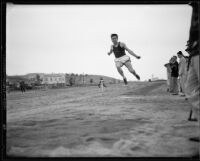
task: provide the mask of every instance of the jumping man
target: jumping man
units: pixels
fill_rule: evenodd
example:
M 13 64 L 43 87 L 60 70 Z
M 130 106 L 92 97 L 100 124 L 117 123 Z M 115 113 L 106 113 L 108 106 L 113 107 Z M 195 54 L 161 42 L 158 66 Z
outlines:
M 129 84 L 128 83 L 126 77 L 124 75 L 123 71 L 121 67 L 124 65 L 128 68 L 129 72 L 133 74 L 138 80 L 140 80 L 140 76 L 136 73 L 132 66 L 130 58 L 127 54 L 126 56 L 125 50 L 130 54 L 138 59 L 140 59 L 140 56 L 137 55 L 127 47 L 125 43 L 121 42 L 118 42 L 118 35 L 116 34 L 111 34 L 111 39 L 113 43 L 113 45 L 111 45 L 111 48 L 109 52 L 108 51 L 108 55 L 111 55 L 113 51 L 116 59 L 115 60 L 116 67 L 119 73 L 123 78 L 125 85 Z

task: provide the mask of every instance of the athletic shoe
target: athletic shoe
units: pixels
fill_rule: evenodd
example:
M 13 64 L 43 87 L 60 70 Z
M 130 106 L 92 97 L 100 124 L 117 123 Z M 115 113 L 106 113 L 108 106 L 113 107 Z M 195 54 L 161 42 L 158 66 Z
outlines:
M 137 74 L 135 75 L 138 80 L 140 80 L 140 76 Z
M 188 121 L 192 121 L 197 122 L 199 120 L 196 118 L 188 118 Z
M 125 77 L 123 80 L 126 86 L 128 83 L 126 78 Z
M 188 139 L 191 141 L 198 142 L 200 142 L 200 141 L 199 137 L 192 137 Z

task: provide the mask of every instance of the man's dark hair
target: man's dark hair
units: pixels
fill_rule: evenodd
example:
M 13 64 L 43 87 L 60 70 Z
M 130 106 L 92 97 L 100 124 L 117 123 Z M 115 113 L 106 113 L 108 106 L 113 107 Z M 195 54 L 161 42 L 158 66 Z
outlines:
M 118 35 L 116 34 L 111 34 L 111 38 L 115 36 L 118 38 Z
M 180 51 L 176 54 L 182 55 L 184 54 Z

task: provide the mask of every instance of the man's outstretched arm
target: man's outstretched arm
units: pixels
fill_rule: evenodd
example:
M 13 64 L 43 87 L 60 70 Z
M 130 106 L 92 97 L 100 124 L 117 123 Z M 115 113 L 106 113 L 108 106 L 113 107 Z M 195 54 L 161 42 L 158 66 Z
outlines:
M 127 52 L 138 59 L 142 58 L 141 57 L 137 55 L 131 50 L 127 47 L 125 43 L 121 43 L 121 45 L 126 49 L 124 50 L 129 51 Z
M 112 47 L 111 45 L 110 51 L 106 54 L 111 55 L 113 51 Z

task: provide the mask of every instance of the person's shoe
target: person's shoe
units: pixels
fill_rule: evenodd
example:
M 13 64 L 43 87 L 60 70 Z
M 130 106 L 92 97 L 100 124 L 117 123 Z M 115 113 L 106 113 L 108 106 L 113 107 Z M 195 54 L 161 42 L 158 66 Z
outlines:
M 140 80 L 140 76 L 137 74 L 134 76 L 139 80 Z
M 191 141 L 198 142 L 200 142 L 200 141 L 199 137 L 192 137 L 188 139 Z
M 178 93 L 172 93 L 172 95 L 178 95 Z
M 126 78 L 125 77 L 123 80 L 126 86 L 128 83 Z
M 188 121 L 194 121 L 194 122 L 198 121 L 197 118 L 188 118 Z

